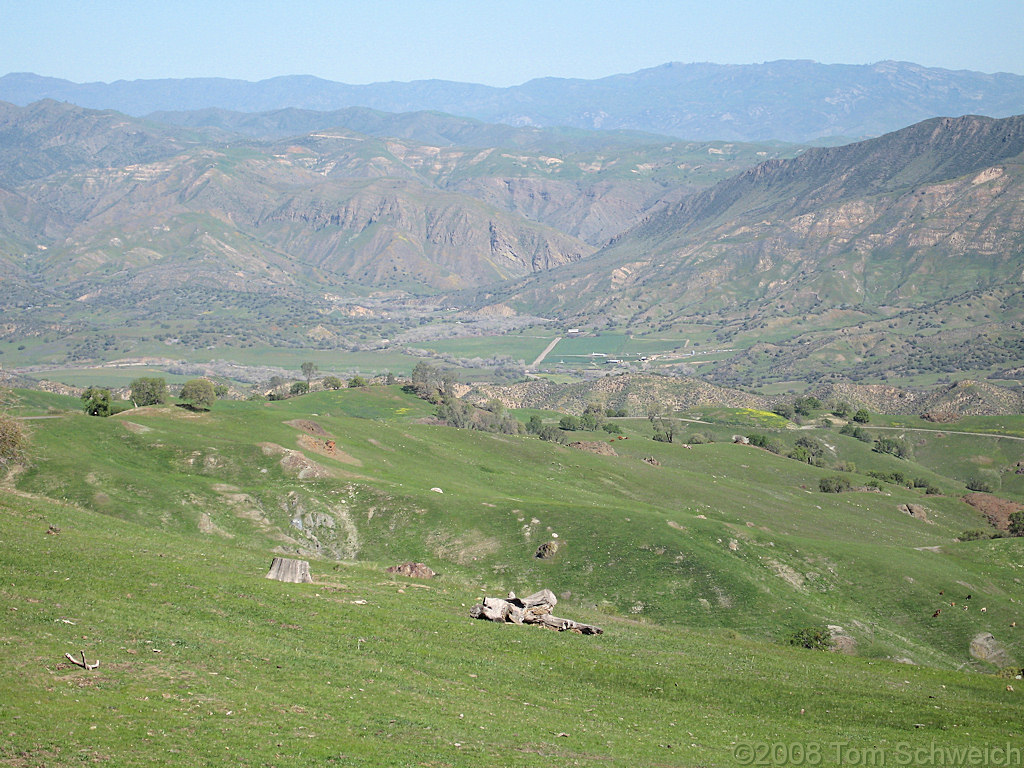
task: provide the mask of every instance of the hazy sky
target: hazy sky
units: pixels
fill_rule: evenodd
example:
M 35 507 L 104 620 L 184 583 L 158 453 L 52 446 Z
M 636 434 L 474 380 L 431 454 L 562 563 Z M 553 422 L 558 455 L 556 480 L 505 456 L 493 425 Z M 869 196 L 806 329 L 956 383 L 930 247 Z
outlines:
M 147 0 L 0 0 L 0 73 L 31 72 L 80 82 L 146 78 L 213 76 L 257 80 L 281 75 L 308 74 L 348 83 L 436 78 L 506 86 L 543 76 L 595 78 L 671 62 L 755 63 L 780 59 L 810 59 L 826 63 L 864 64 L 891 58 L 945 68 L 1024 74 L 1024 0 L 711 0 L 691 1 L 565 0 L 530 1 L 390 0 L 355 2 L 347 0 L 224 0 L 151 2 Z

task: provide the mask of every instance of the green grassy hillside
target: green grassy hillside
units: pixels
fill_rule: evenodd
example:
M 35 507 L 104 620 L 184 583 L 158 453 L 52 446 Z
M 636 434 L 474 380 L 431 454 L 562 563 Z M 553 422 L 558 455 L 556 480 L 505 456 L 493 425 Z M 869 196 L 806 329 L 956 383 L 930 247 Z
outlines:
M 986 523 L 959 499 L 965 489 L 924 446 L 915 446 L 916 462 L 898 460 L 834 430 L 803 430 L 750 409 L 704 409 L 679 427 L 683 439 L 699 431 L 705 444 L 655 443 L 648 419 L 616 419 L 623 440 L 598 432 L 575 432 L 570 438 L 610 446 L 616 455 L 600 455 L 531 438 L 457 430 L 429 423 L 433 407 L 395 387 L 368 387 L 267 402 L 218 402 L 210 413 L 169 406 L 135 409 L 103 420 L 78 413 L 75 399 L 17 390 L 7 408 L 31 420 L 31 466 L 8 473 L 0 500 L 0 595 L 5 613 L 0 638 L 8 671 L 0 680 L 0 765 L 286 765 L 537 765 L 548 764 L 737 765 L 749 744 L 810 750 L 826 765 L 849 764 L 853 750 L 881 749 L 887 761 L 901 760 L 911 748 L 997 747 L 1020 742 L 1019 681 L 994 677 L 997 667 L 969 656 L 971 638 L 990 631 L 1017 660 L 1024 658 L 1020 629 L 1024 538 L 957 542 L 960 532 Z M 605 635 L 586 637 L 472 621 L 467 610 L 479 597 L 548 588 L 560 595 L 556 614 L 603 626 Z M 843 462 L 854 487 L 868 483 L 868 472 L 903 472 L 934 484 L 940 496 L 882 481 L 879 492 L 821 493 L 817 484 Z M 767 433 L 786 453 L 811 434 L 825 446 L 825 469 L 731 441 L 732 433 Z M 855 643 L 854 656 L 793 648 L 787 641 L 796 630 L 834 625 Z M 316 583 L 289 586 L 263 579 L 275 553 L 310 559 Z M 416 582 L 387 575 L 383 567 L 408 560 L 424 561 L 441 574 L 433 581 Z M 976 454 L 987 437 L 950 431 L 941 439 L 951 455 Z M 83 651 L 102 666 L 88 673 L 63 658 Z M 926 506 L 928 523 L 898 510 L 907 502 Z M 553 560 L 533 557 L 543 542 L 559 543 Z M 1003 417 L 1002 429 L 1016 431 L 1019 419 Z

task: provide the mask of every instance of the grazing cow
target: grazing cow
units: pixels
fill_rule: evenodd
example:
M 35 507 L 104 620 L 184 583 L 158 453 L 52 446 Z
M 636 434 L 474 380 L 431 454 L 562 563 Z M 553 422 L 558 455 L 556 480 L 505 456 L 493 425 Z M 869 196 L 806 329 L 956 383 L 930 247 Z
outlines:
M 939 616 L 941 612 L 941 609 L 938 609 L 933 613 L 932 618 L 935 618 Z

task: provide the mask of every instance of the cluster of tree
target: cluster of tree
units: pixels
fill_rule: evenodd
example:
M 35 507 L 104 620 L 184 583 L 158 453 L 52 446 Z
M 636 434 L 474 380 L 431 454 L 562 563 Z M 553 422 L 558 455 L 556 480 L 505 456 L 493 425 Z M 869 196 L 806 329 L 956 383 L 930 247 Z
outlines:
M 875 440 L 873 451 L 880 453 L 892 455 L 898 458 L 907 460 L 911 458 L 912 454 L 911 446 L 907 441 L 903 439 L 882 436 Z
M 407 389 L 423 399 L 435 404 L 439 404 L 447 400 L 454 399 L 454 390 L 457 378 L 454 372 L 430 364 L 424 361 L 420 361 L 414 367 L 411 374 L 411 379 Z
M 559 428 L 566 431 L 595 431 L 606 425 L 606 411 L 599 405 L 592 403 L 586 406 L 583 415 L 579 417 L 572 415 L 566 415 L 561 418 L 559 424 Z
M 879 481 L 903 486 L 909 488 L 923 488 L 927 494 L 932 495 L 939 494 L 940 490 L 930 482 L 927 478 L 921 477 L 911 477 L 898 470 L 886 472 L 874 470 L 868 470 L 867 475 Z
M 484 408 L 479 408 L 465 401 L 453 397 L 443 400 L 439 405 L 435 415 L 449 426 L 464 429 L 473 429 L 486 432 L 509 434 L 520 434 L 524 429 L 521 423 L 506 411 L 504 407 L 496 401 L 492 401 Z
M 853 424 L 847 423 L 840 428 L 839 432 L 840 434 L 854 437 L 859 440 L 866 443 L 871 443 L 874 439 L 869 431 Z
M 825 448 L 823 444 L 815 438 L 808 436 L 801 436 L 795 441 L 794 448 L 787 456 L 792 459 L 820 467 L 825 465 Z
M 782 446 L 778 443 L 772 440 L 766 435 L 758 433 L 754 433 L 747 436 L 750 445 L 764 449 L 775 454 L 780 454 L 782 450 Z

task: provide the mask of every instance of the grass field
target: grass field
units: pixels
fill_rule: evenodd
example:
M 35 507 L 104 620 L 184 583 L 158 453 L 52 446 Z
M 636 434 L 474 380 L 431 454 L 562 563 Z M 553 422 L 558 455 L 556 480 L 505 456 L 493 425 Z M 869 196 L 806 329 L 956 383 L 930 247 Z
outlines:
M 219 402 L 206 414 L 169 406 L 138 409 L 103 420 L 75 412 L 75 399 L 18 391 L 17 413 L 59 416 L 32 422 L 32 465 L 9 478 L 0 500 L 0 589 L 6 617 L 0 635 L 8 672 L 0 680 L 0 765 L 158 764 L 269 765 L 737 765 L 747 743 L 817 748 L 824 765 L 851 764 L 836 750 L 881 748 L 896 762 L 900 744 L 991 747 L 1020 742 L 1019 695 L 966 652 L 974 635 L 989 631 L 1020 659 L 1024 643 L 1010 623 L 1020 623 L 1022 538 L 955 542 L 961 530 L 980 527 L 978 515 L 957 498 L 963 488 L 916 452 L 912 465 L 831 430 L 767 430 L 788 447 L 803 433 L 826 442 L 832 459 L 856 463 L 855 485 L 869 469 L 903 468 L 941 485 L 941 497 L 887 483 L 879 493 L 820 494 L 817 479 L 836 473 L 728 441 L 743 413 L 723 410 L 712 425 L 691 425 L 717 442 L 691 446 L 653 442 L 647 419 L 620 419 L 626 439 L 611 442 L 617 456 L 596 455 L 526 437 L 493 435 L 419 423 L 433 408 L 395 387 L 318 393 L 275 403 Z M 587 637 L 472 621 L 467 608 L 483 594 L 528 593 L 546 586 L 560 595 L 557 614 L 605 627 L 605 635 Z M 856 656 L 791 648 L 785 641 L 796 629 L 835 624 L 856 641 Z M 262 579 L 275 552 L 311 559 L 316 584 L 290 586 Z M 407 560 L 424 561 L 442 575 L 422 584 L 387 576 L 382 567 Z M 101 669 L 87 673 L 62 658 L 82 649 Z M 916 520 L 896 508 L 906 502 L 926 504 L 930 523 Z M 546 540 L 560 543 L 554 560 L 532 556 Z M 573 437 L 594 442 L 608 435 L 588 431 Z

